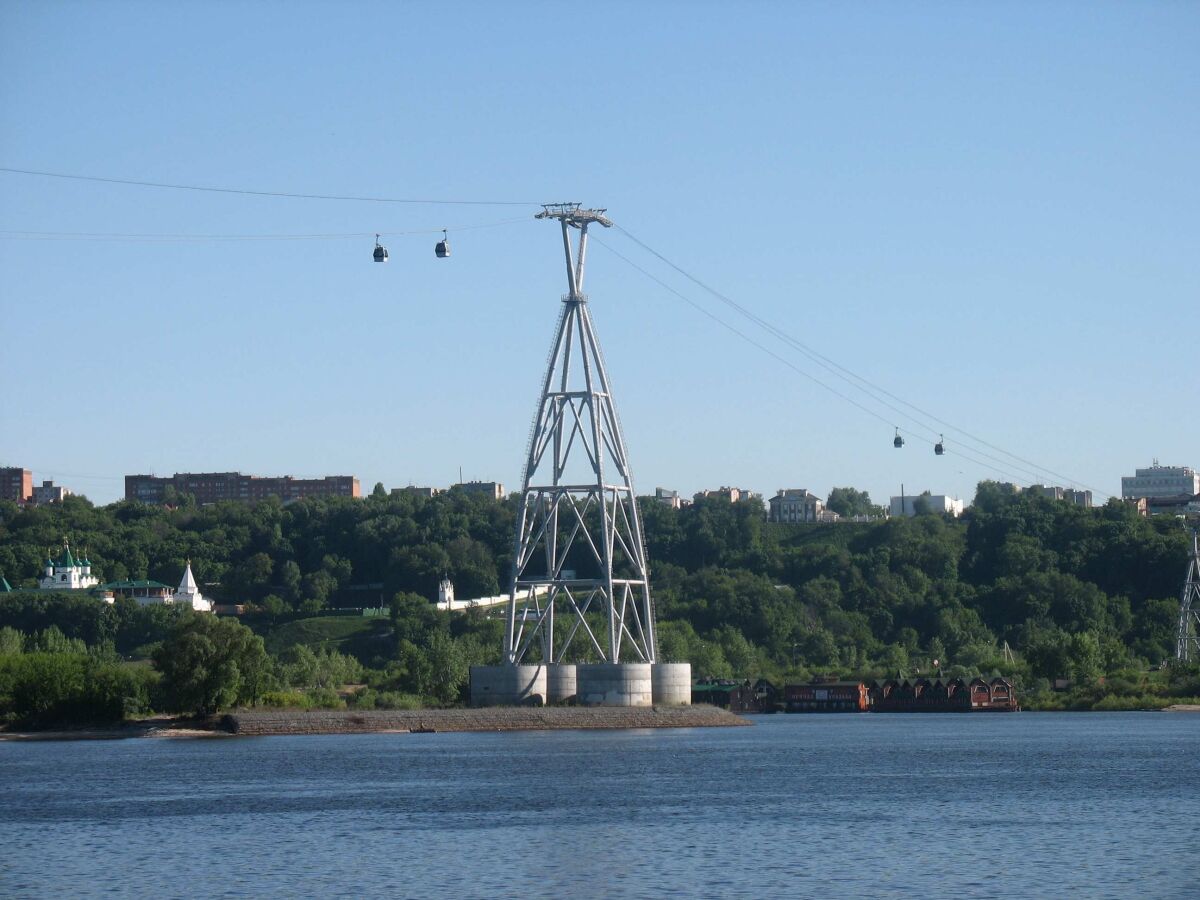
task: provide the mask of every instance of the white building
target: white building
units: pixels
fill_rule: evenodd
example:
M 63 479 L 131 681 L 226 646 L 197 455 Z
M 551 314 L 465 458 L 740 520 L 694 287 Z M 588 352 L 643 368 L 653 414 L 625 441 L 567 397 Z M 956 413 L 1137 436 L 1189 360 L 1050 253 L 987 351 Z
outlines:
M 201 593 L 195 580 L 188 559 L 185 572 L 178 588 L 168 602 L 187 606 L 196 611 L 212 612 L 212 602 Z
M 75 558 L 70 550 L 68 542 L 64 541 L 64 551 L 58 561 L 48 558 L 45 564 L 43 576 L 39 580 L 39 590 L 74 590 L 89 589 L 99 584 L 98 578 L 92 575 L 90 561 L 85 558 Z
M 1200 473 L 1189 467 L 1160 466 L 1156 459 L 1150 468 L 1135 469 L 1135 476 L 1122 476 L 1122 499 L 1130 499 L 1194 496 L 1200 493 Z
M 779 489 L 776 495 L 768 501 L 769 506 L 768 521 L 779 523 L 808 523 L 830 521 L 826 513 L 823 500 L 806 489 Z M 834 520 L 836 520 L 836 514 L 830 513 Z
M 31 500 L 35 507 L 55 502 L 61 502 L 73 493 L 70 490 L 60 486 L 55 486 L 52 480 L 42 481 L 40 486 L 33 487 Z
M 929 493 L 924 493 L 916 496 L 890 497 L 889 514 L 893 516 L 915 516 L 917 512 L 916 507 L 919 502 L 925 501 L 933 513 L 940 514 L 949 514 L 957 518 L 963 514 L 964 506 L 962 499 L 948 497 L 944 495 L 933 495 Z
M 454 606 L 454 588 L 452 583 L 448 577 L 444 577 L 439 583 L 439 587 L 438 606 L 444 606 L 448 610 L 453 610 Z
M 758 493 L 750 490 L 728 486 L 723 486 L 716 490 L 706 489 L 694 494 L 694 500 L 699 501 L 709 498 L 716 497 L 726 499 L 732 503 L 755 499 L 761 497 Z
M 674 509 L 681 509 L 683 502 L 677 490 L 669 490 L 658 486 L 655 490 L 654 499 Z

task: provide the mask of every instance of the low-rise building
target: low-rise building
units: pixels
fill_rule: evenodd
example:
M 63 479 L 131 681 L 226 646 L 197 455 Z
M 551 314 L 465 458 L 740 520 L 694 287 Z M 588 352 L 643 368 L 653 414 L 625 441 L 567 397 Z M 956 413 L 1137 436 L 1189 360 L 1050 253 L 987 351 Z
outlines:
M 421 487 L 409 485 L 409 486 L 391 489 L 391 496 L 411 495 L 426 498 L 431 498 L 442 492 L 441 489 L 432 487 Z
M 140 605 L 172 605 L 183 606 L 196 611 L 205 612 L 213 612 L 213 603 L 201 593 L 193 574 L 189 559 L 177 590 L 156 580 L 142 579 L 113 581 L 99 586 L 98 590 L 105 601 L 112 603 L 119 597 L 132 599 Z
M 504 499 L 505 495 L 504 487 L 502 483 L 486 481 L 469 481 L 452 485 L 451 490 L 470 494 L 487 496 L 496 501 Z
M 1188 517 L 1200 513 L 1200 492 L 1196 495 L 1185 495 L 1149 498 L 1142 498 L 1142 502 L 1146 502 L 1148 515 L 1168 515 Z
M 734 487 L 722 486 L 715 490 L 705 489 L 695 494 L 693 498 L 697 501 L 709 498 L 719 498 L 727 500 L 732 503 L 748 500 L 760 497 L 758 493 L 750 490 Z
M 783 692 L 786 712 L 865 712 L 870 710 L 870 695 L 867 683 L 860 681 L 816 681 L 811 683 L 786 685 Z
M 680 509 L 683 504 L 678 491 L 657 487 L 655 491 L 654 499 L 658 502 L 662 503 L 674 509 Z
M 99 586 L 102 597 L 106 602 L 112 603 L 118 598 L 134 599 L 139 605 L 172 604 L 173 591 L 171 587 L 155 580 L 143 579 L 130 579 L 109 582 Z
M 1057 486 L 1036 484 L 1029 487 L 1029 491 L 1047 498 L 1071 503 L 1075 505 L 1087 508 L 1091 508 L 1093 504 L 1092 499 L 1092 492 L 1088 490 L 1079 490 Z
M 692 705 L 706 704 L 736 712 L 748 712 L 753 713 L 762 711 L 760 699 L 754 687 L 749 681 L 741 682 L 726 680 L 709 680 L 694 683 L 692 689 Z
M 890 516 L 915 516 L 922 503 L 927 504 L 929 510 L 936 514 L 946 514 L 956 517 L 962 516 L 964 508 L 963 500 L 945 495 L 936 495 L 926 492 L 915 496 L 906 495 L 890 498 L 889 511 Z
M 836 513 L 829 511 L 833 518 L 827 517 L 824 502 L 821 498 L 806 489 L 779 489 L 776 495 L 769 500 L 768 521 L 776 523 L 812 523 L 824 521 L 836 521 Z
M 61 502 L 68 496 L 72 496 L 72 491 L 63 487 L 54 485 L 53 480 L 46 480 L 39 486 L 34 487 L 32 493 L 32 505 L 40 506 L 56 502 Z

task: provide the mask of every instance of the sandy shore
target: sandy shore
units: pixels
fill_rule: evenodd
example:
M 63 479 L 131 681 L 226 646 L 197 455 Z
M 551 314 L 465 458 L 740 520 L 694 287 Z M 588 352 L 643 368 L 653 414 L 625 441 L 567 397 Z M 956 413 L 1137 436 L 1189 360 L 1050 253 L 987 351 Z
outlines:
M 1176 704 L 1164 708 L 1162 711 L 1167 712 L 1200 712 L 1200 704 Z
M 211 738 L 230 737 L 230 731 L 220 728 L 220 721 L 216 719 L 207 722 L 163 716 L 149 719 L 135 720 L 106 728 L 90 728 L 32 731 L 0 731 L 0 741 L 100 740 L 110 740 L 134 738 Z
M 387 733 L 421 733 L 569 729 L 623 729 L 745 726 L 753 723 L 728 711 L 703 706 L 650 708 L 549 707 L 424 710 L 243 710 L 202 722 L 166 717 L 135 721 L 114 727 L 28 732 L 0 732 L 0 741 L 104 740 L 135 738 L 164 738 L 169 739 L 314 734 Z

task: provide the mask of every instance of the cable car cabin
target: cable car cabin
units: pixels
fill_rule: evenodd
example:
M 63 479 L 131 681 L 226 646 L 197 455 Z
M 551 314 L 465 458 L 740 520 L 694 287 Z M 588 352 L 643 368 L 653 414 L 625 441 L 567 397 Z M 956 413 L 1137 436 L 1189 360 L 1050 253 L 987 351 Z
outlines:
M 438 259 L 450 257 L 450 246 L 444 229 L 443 234 L 443 239 L 437 242 L 435 246 L 435 254 Z
M 935 444 L 934 451 L 936 455 L 940 456 L 944 454 L 944 437 L 940 435 L 939 437 L 939 441 Z
M 905 442 L 903 437 L 899 433 L 898 429 L 897 427 L 893 443 L 893 446 L 898 449 L 903 447 Z
M 387 262 L 389 257 L 387 249 L 378 241 L 379 235 L 376 235 L 376 244 L 373 253 L 373 258 L 374 262 L 379 263 Z

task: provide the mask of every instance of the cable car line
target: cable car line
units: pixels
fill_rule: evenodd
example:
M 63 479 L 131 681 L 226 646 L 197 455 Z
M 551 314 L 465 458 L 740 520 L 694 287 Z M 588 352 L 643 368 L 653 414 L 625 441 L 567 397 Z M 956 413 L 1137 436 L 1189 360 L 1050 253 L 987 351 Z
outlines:
M 768 350 L 760 344 L 747 337 L 718 318 L 714 316 L 701 306 L 678 292 L 625 257 L 606 244 L 599 238 L 592 238 L 635 268 L 686 301 L 692 306 L 747 340 L 755 346 L 779 360 L 832 393 L 887 424 L 893 424 L 891 420 L 877 412 L 868 408 L 816 378 L 803 370 L 797 368 L 789 361 L 772 351 Z M 1000 459 L 983 451 L 975 450 L 979 455 L 1008 468 L 1000 468 L 982 461 L 973 456 L 968 456 L 960 452 L 960 456 L 967 458 L 976 463 L 999 473 L 1012 477 L 1014 472 L 1020 472 L 1036 481 L 1040 480 L 1044 477 L 1041 473 L 1047 471 L 1040 468 L 1030 469 L 1007 460 Z M 915 419 L 910 415 L 881 399 L 853 382 L 848 382 L 873 400 L 913 422 L 920 428 L 925 429 L 927 435 L 935 434 L 924 424 Z M 913 437 L 921 437 L 917 433 L 907 428 L 895 426 L 897 432 L 904 432 Z M 904 445 L 903 438 L 900 438 L 900 443 L 896 444 L 894 438 L 893 445 L 898 449 Z M 752 319 L 758 320 L 753 313 L 746 311 Z M 732 301 L 728 301 L 736 308 L 741 307 Z M 770 323 L 764 323 L 764 327 L 771 328 Z M 1024 480 L 1021 476 L 1016 480 Z M 937 453 L 935 444 L 935 454 Z M 836 375 L 837 371 L 832 373 Z
M 694 309 L 751 345 L 780 362 L 798 374 L 885 424 L 892 424 L 888 418 L 843 393 L 799 367 L 792 361 L 733 326 L 624 255 L 596 236 L 591 236 L 592 241 L 599 244 L 622 261 Z M 978 459 L 971 455 L 960 451 L 957 456 L 1010 478 L 1015 477 L 1012 469 L 1003 469 Z
M 461 200 L 402 198 L 325 194 L 315 194 L 167 183 L 22 169 L 9 167 L 0 167 L 0 172 L 33 176 L 165 189 L 296 199 L 357 202 L 440 205 L 524 206 L 541 207 L 542 203 L 529 201 L 487 200 Z
M 1047 474 L 1073 485 L 1077 484 L 1092 491 L 1098 496 L 1108 496 L 1103 492 L 1099 491 L 1070 476 L 1060 473 L 1006 450 L 930 414 L 823 355 L 705 283 L 652 248 L 615 222 L 615 228 L 643 249 L 715 297 L 777 338 L 805 355 L 884 406 L 916 423 L 930 435 L 937 434 L 925 423 L 921 422 L 873 393 L 882 394 L 975 442 L 1005 455 L 1036 470 L 1034 474 L 1039 480 Z M 1007 460 L 995 460 L 1020 471 L 1025 468 Z M 978 454 L 996 459 L 980 450 L 975 450 Z
M 387 230 L 378 232 L 253 234 L 139 233 L 29 231 L 0 231 L 0 240 L 37 240 L 142 242 L 149 243 L 197 242 L 281 241 L 360 240 L 377 234 L 386 237 L 438 234 L 445 234 L 447 230 L 464 231 L 498 227 L 503 225 L 527 222 L 526 215 L 485 223 L 452 226 L 448 228 L 434 227 L 405 230 Z

